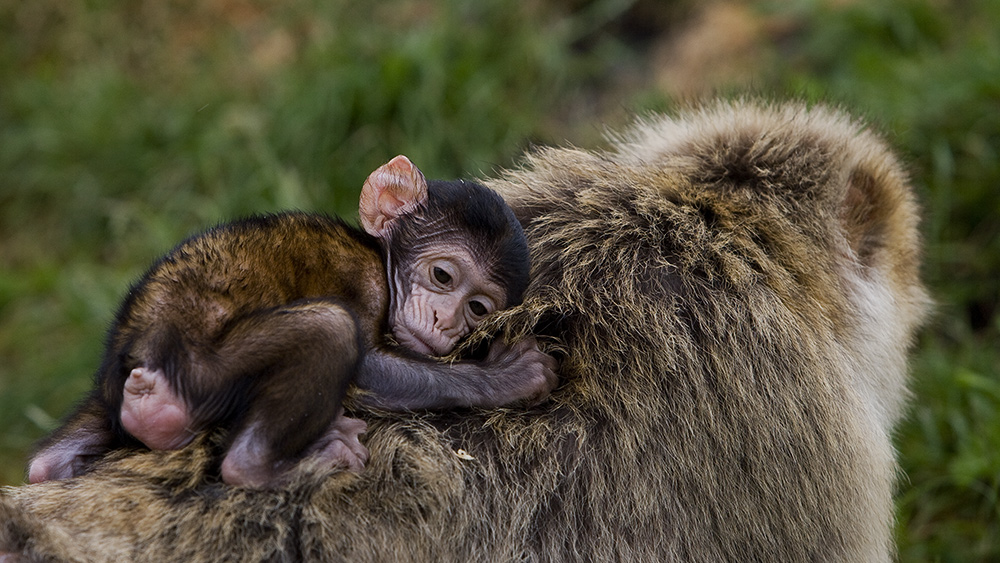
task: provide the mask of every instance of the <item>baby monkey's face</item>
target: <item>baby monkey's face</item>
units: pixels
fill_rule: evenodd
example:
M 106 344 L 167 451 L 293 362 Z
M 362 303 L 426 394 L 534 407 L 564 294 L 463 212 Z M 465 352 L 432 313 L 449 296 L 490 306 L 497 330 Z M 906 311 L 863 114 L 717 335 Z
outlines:
M 390 322 L 394 336 L 400 344 L 416 352 L 429 355 L 445 355 L 452 351 L 460 339 L 471 332 L 486 316 L 502 307 L 506 300 L 506 292 L 493 278 L 488 268 L 479 262 L 465 247 L 448 245 L 419 254 L 407 267 L 398 269 L 393 283 L 396 291 L 395 309 L 390 312 Z

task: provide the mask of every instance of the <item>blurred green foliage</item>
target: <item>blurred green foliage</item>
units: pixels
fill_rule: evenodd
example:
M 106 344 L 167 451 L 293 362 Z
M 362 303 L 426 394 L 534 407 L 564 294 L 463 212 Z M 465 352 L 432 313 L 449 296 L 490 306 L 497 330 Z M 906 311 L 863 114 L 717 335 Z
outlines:
M 113 0 L 78 2 L 0 0 L 0 483 L 19 483 L 29 448 L 86 389 L 99 355 L 105 327 L 126 287 L 152 259 L 192 232 L 235 216 L 286 208 L 316 209 L 353 217 L 358 189 L 369 171 L 396 154 L 406 153 L 431 177 L 488 175 L 534 143 L 594 144 L 603 123 L 619 124 L 629 113 L 673 107 L 677 100 L 655 84 L 657 41 L 683 28 L 700 4 L 649 0 L 569 0 L 511 3 L 494 0 L 397 0 L 381 3 L 301 0 L 279 3 L 249 0 Z M 757 1 L 746 3 L 763 22 L 777 22 L 752 72 L 752 90 L 777 99 L 790 97 L 839 104 L 885 132 L 904 156 L 925 209 L 926 277 L 939 304 L 936 319 L 920 338 L 914 357 L 914 407 L 897 440 L 905 473 L 898 502 L 900 558 L 905 561 L 1000 560 L 1000 145 L 1000 3 L 993 0 Z M 712 84 L 718 92 L 745 92 L 745 81 Z

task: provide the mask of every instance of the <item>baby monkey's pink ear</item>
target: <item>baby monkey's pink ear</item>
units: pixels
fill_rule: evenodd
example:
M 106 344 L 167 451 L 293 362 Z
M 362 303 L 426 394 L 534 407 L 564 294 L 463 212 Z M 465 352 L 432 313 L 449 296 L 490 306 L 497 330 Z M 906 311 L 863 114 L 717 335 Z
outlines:
M 427 200 L 427 184 L 422 173 L 406 156 L 399 155 L 377 169 L 366 179 L 360 195 L 359 209 L 362 226 L 369 234 L 381 238 L 388 237 L 388 229 L 392 221 L 403 215 L 411 212 Z

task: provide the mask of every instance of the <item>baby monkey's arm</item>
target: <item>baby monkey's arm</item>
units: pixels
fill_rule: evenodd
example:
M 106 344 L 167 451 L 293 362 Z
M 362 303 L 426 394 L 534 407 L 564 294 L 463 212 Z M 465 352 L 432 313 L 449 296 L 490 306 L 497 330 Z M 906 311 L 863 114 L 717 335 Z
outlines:
M 357 399 L 363 404 L 393 410 L 411 410 L 459 407 L 494 407 L 522 401 L 534 404 L 545 398 L 557 384 L 556 360 L 540 350 L 534 338 L 529 338 L 512 345 L 495 342 L 485 360 L 448 363 L 382 348 L 371 349 L 360 361 L 355 384 L 363 391 Z

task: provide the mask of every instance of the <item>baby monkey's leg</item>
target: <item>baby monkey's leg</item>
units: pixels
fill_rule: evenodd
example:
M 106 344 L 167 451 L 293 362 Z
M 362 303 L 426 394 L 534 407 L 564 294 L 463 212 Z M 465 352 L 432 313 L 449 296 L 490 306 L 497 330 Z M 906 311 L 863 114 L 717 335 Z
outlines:
M 222 358 L 238 358 L 239 372 L 253 374 L 244 384 L 249 390 L 248 399 L 221 467 L 223 480 L 229 484 L 256 487 L 272 486 L 279 483 L 284 472 L 306 455 L 318 454 L 331 464 L 360 470 L 368 453 L 358 440 L 358 434 L 364 430 L 364 423 L 340 416 L 341 402 L 353 375 L 361 352 L 361 340 L 357 321 L 350 311 L 333 300 L 310 300 L 265 312 L 246 319 L 231 330 L 219 352 Z
M 149 357 L 168 357 L 164 367 L 141 365 L 132 369 L 125 381 L 120 418 L 124 430 L 153 449 L 177 449 L 189 443 L 196 432 L 215 427 L 231 429 L 232 441 L 221 466 L 223 480 L 230 484 L 257 487 L 276 485 L 284 472 L 305 455 L 319 455 L 332 466 L 361 469 L 368 453 L 357 437 L 364 429 L 364 423 L 339 416 L 342 400 L 362 351 L 358 324 L 353 314 L 336 300 L 315 299 L 259 311 L 233 322 L 209 347 L 202 341 L 181 347 L 151 344 Z

